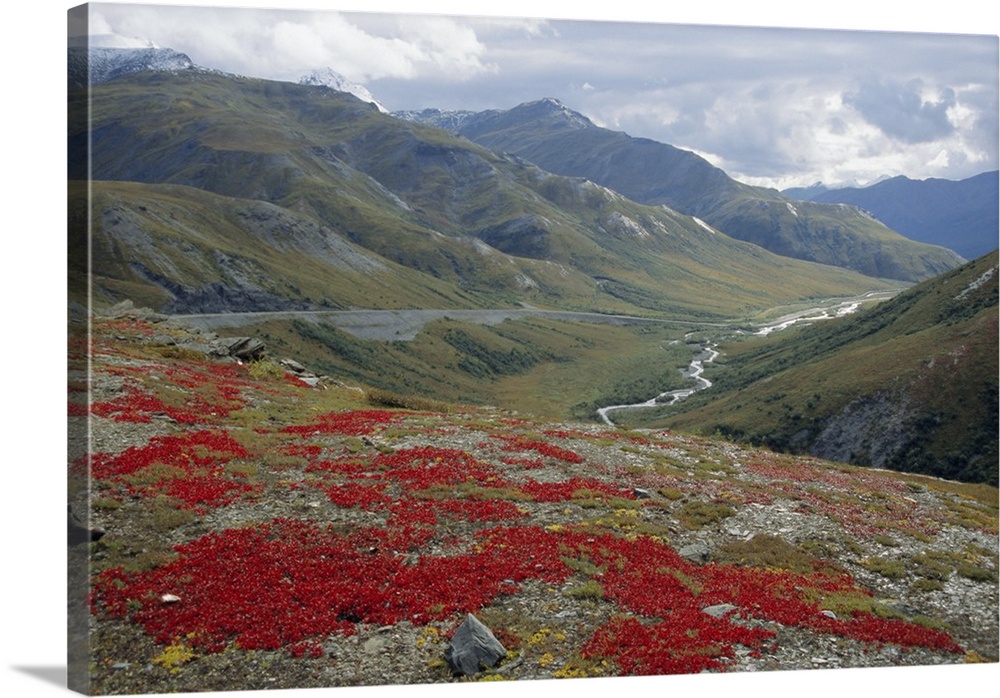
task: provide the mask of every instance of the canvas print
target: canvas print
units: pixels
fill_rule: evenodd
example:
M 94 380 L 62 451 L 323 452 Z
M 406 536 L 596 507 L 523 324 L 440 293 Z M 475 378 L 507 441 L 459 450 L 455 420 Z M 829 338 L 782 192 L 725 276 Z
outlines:
M 68 686 L 95 695 L 439 684 L 811 670 L 814 682 L 840 669 L 998 662 L 998 37 L 987 36 L 140 4 L 89 3 L 68 11 Z

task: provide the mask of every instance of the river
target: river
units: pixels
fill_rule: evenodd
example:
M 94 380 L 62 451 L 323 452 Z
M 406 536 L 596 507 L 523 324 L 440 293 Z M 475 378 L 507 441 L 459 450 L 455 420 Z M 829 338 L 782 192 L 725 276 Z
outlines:
M 687 368 L 680 370 L 684 376 L 695 380 L 695 384 L 687 388 L 667 391 L 642 403 L 608 406 L 600 408 L 597 412 L 603 421 L 609 425 L 615 425 L 607 414 L 613 411 L 672 405 L 698 391 L 711 387 L 712 382 L 702 376 L 705 364 L 713 362 L 719 355 L 714 344 L 708 344 L 699 353 L 695 355 Z
M 712 363 L 720 354 L 715 348 L 717 344 L 709 342 L 699 353 L 695 355 L 687 368 L 681 370 L 682 374 L 695 380 L 695 384 L 687 388 L 664 392 L 644 402 L 632 404 L 606 406 L 598 409 L 597 414 L 606 424 L 614 426 L 612 419 L 608 416 L 610 412 L 672 405 L 699 391 L 711 387 L 712 382 L 702 376 L 706 364 Z M 766 336 L 774 332 L 781 331 L 799 323 L 810 323 L 843 316 L 854 313 L 861 307 L 862 303 L 856 300 L 842 302 L 832 308 L 813 308 L 786 315 L 758 328 L 752 333 L 756 336 Z M 870 298 L 877 294 L 869 294 Z

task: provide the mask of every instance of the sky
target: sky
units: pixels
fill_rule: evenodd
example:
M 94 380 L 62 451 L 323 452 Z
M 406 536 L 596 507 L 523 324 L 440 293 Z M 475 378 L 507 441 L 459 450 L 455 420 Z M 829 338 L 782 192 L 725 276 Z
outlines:
M 516 14 L 518 3 L 381 3 L 371 0 L 364 11 L 296 10 L 297 3 L 272 2 L 263 7 L 205 7 L 174 5 L 92 4 L 90 31 L 105 45 L 134 46 L 153 44 L 184 52 L 198 65 L 256 77 L 295 81 L 309 70 L 328 67 L 363 85 L 388 109 L 509 109 L 523 102 L 552 96 L 601 126 L 692 150 L 743 182 L 780 188 L 813 184 L 867 184 L 887 176 L 960 179 L 998 168 L 998 39 L 988 22 L 972 21 L 939 34 L 892 17 L 872 26 L 844 23 L 772 25 L 757 3 L 750 19 L 726 9 L 709 18 L 590 13 L 578 9 L 567 15 L 566 3 L 532 3 L 529 16 Z M 718 24 L 730 15 L 736 27 Z

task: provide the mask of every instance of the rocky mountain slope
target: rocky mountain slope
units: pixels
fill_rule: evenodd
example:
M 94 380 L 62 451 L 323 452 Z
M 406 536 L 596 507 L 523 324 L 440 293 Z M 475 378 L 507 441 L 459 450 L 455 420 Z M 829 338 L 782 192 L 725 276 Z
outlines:
M 712 369 L 713 388 L 670 410 L 677 413 L 660 419 L 647 415 L 657 425 L 716 432 L 783 450 L 805 452 L 836 460 L 997 484 L 998 364 L 998 262 L 997 251 L 916 286 L 892 299 L 855 315 L 763 339 L 723 342 L 724 363 Z
M 409 112 L 401 115 L 425 123 L 456 128 L 456 132 L 490 148 L 523 156 L 548 171 L 568 176 L 585 177 L 641 203 L 665 205 L 701 219 L 730 236 L 753 243 L 778 254 L 850 268 L 869 275 L 912 281 L 926 279 L 964 261 L 951 251 L 908 240 L 857 208 L 795 201 L 775 191 L 742 184 L 695 154 L 669 145 L 602 128 L 553 99 L 545 99 L 506 110 L 493 110 L 477 113 Z
M 104 317 L 70 331 L 70 502 L 79 520 L 105 531 L 98 541 L 71 546 L 71 686 L 106 694 L 331 686 L 939 664 L 997 661 L 997 489 L 863 469 L 666 432 L 540 421 L 514 412 L 423 403 L 401 408 L 393 397 L 326 377 L 307 376 L 301 365 L 264 356 L 246 363 L 223 356 L 213 338 L 151 312 L 121 307 Z M 499 661 L 465 674 L 449 662 L 458 627 L 471 612 L 504 648 Z
M 937 179 L 913 180 L 903 176 L 894 177 L 866 187 L 824 188 L 808 193 L 791 190 L 784 192 L 790 197 L 830 203 L 846 203 L 866 210 L 893 229 L 914 240 L 947 247 L 971 260 L 998 248 L 998 214 L 998 171 L 983 173 L 961 181 Z

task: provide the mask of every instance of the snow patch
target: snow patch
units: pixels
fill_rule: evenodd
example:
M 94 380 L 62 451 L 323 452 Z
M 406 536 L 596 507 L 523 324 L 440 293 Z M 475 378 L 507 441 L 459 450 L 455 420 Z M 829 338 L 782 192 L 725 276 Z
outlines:
M 517 274 L 514 278 L 515 283 L 522 289 L 536 289 L 540 286 L 534 279 L 524 274 Z
M 700 219 L 696 217 L 691 218 L 700 226 L 706 230 L 714 235 L 718 232 L 706 223 Z
M 87 84 L 98 85 L 120 77 L 147 71 L 170 72 L 194 69 L 196 67 L 187 55 L 170 49 L 149 46 L 140 48 L 94 47 L 70 47 L 69 52 L 69 71 L 71 81 L 81 85 Z

